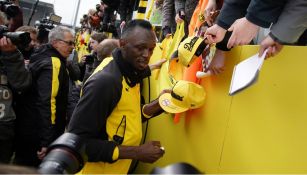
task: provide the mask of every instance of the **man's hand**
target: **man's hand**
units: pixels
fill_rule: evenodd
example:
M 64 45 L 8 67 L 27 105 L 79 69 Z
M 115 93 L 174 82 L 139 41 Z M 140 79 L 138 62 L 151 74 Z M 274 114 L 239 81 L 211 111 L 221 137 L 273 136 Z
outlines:
M 145 104 L 143 108 L 143 113 L 147 115 L 147 116 L 151 116 L 151 118 L 156 116 L 163 112 L 164 111 L 161 107 L 159 103 L 159 98 L 162 94 L 167 93 L 171 93 L 171 89 L 164 89 L 159 95 L 157 99 L 154 100 L 148 104 Z
M 259 55 L 259 57 L 261 57 L 266 49 L 268 49 L 267 53 L 266 54 L 266 58 L 265 56 L 266 60 L 268 58 L 276 55 L 282 50 L 283 46 L 284 45 L 282 45 L 276 41 L 275 41 L 269 36 L 268 36 L 261 42 L 260 46 Z
M 158 97 L 159 98 L 162 94 L 167 93 L 171 93 L 172 91 L 172 89 L 165 89 L 163 90 L 162 90 Z
M 231 48 L 238 45 L 242 45 L 249 44 L 252 39 L 256 36 L 259 30 L 259 26 L 256 25 L 247 20 L 244 16 L 243 18 L 237 19 L 231 26 L 228 30 L 228 31 L 232 31 L 232 33 L 227 45 L 228 48 Z
M 3 52 L 12 52 L 17 50 L 17 47 L 13 44 L 12 43 L 10 39 L 5 37 L 4 35 L 0 40 L 0 50 Z
M 41 161 L 46 155 L 47 151 L 47 147 L 42 147 L 40 151 L 37 151 L 37 156 Z
M 224 70 L 224 66 L 225 62 L 224 64 L 225 58 L 224 51 L 218 50 L 216 50 L 215 54 L 208 68 L 209 72 L 215 75 L 222 73 Z
M 151 141 L 139 146 L 137 150 L 137 160 L 148 163 L 152 163 L 156 161 L 161 157 L 164 155 L 165 152 L 162 148 L 161 150 L 161 145 L 159 141 Z
M 185 16 L 185 15 L 184 11 L 178 11 L 180 12 L 176 14 L 175 19 L 176 23 L 178 24 L 182 23 L 184 19 L 180 18 L 183 16 Z
M 216 43 L 217 43 L 223 40 L 224 37 L 226 33 L 226 32 L 227 31 L 218 25 L 216 24 L 210 27 L 206 30 L 205 36 L 207 39 L 209 44 Z
M 205 20 L 209 26 L 212 26 L 214 21 L 213 21 L 211 13 L 215 11 L 216 9 L 216 1 L 214 0 L 209 0 L 209 1 L 205 9 L 205 15 L 204 13 L 205 17 Z
M 156 69 L 160 69 L 163 63 L 164 63 L 168 60 L 164 59 L 162 59 L 154 63 L 149 65 L 151 71 L 155 70 Z
M 80 61 L 79 64 L 82 68 L 85 64 L 86 62 L 86 56 L 84 56 L 86 55 L 82 56 Z
M 125 20 L 124 22 L 123 20 L 120 25 L 120 30 L 122 31 L 126 24 Z

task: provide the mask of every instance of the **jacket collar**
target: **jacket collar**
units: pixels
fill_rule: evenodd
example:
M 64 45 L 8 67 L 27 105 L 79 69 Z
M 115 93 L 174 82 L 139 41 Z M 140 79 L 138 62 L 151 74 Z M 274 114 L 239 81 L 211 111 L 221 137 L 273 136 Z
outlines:
M 127 83 L 130 87 L 134 87 L 135 85 L 139 83 L 145 78 L 150 76 L 151 74 L 151 72 L 149 66 L 144 70 L 140 71 L 136 69 L 128 62 L 123 58 L 121 51 L 119 48 L 118 48 L 113 51 L 112 55 L 121 72 L 125 79 Z

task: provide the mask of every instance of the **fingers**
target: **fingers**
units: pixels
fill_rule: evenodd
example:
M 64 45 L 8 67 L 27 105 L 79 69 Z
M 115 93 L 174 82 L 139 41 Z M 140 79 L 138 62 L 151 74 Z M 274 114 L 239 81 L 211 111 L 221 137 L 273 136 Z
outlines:
M 176 23 L 180 23 L 183 22 L 183 19 L 181 19 L 178 13 L 177 13 L 175 17 L 175 19 Z
M 261 57 L 263 54 L 265 49 L 264 46 L 260 46 L 258 57 Z
M 210 68 L 210 72 L 214 75 L 216 75 L 221 74 L 224 70 L 224 68 L 217 68 L 213 67 L 215 68 Z
M 234 26 L 236 23 L 236 22 L 232 24 L 228 30 L 229 32 L 233 31 L 234 27 Z
M 232 34 L 227 44 L 227 48 L 229 49 L 232 48 L 235 42 L 235 36 Z
M 162 67 L 160 66 L 168 60 L 164 58 L 160 60 L 156 63 L 157 68 L 158 67 Z
M 160 141 L 150 141 L 150 142 L 152 145 L 160 147 L 161 146 Z
M 161 95 L 165 93 L 171 93 L 172 90 L 170 89 L 164 89 L 163 91 L 162 89 Z
M 214 43 L 214 41 L 212 35 L 207 35 L 206 38 L 209 44 Z
M 233 32 L 231 35 L 231 36 L 228 41 L 227 46 L 228 49 L 233 47 L 234 44 L 236 40 L 236 36 L 234 35 L 237 33 Z M 235 21 L 228 30 L 230 32 L 232 32 L 234 30 L 234 26 L 236 23 Z
M 39 151 L 37 151 L 37 156 L 41 161 L 45 156 L 46 152 L 43 150 Z
M 0 46 L 4 46 L 8 44 L 7 38 L 5 36 L 1 38 L 0 41 Z

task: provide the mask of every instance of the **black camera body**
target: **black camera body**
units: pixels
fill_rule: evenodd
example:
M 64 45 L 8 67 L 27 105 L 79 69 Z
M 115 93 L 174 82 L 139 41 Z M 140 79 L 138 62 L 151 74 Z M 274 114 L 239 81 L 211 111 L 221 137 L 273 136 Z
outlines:
M 87 160 L 87 157 L 85 151 L 85 145 L 81 138 L 78 136 L 74 134 L 70 133 L 65 133 L 62 135 L 49 146 L 47 151 L 47 155 L 39 166 L 39 172 L 43 174 L 74 174 L 78 172 L 82 169 L 84 165 Z
M 19 7 L 15 5 L 11 2 L 8 0 L 0 0 L 0 10 L 5 13 L 8 17 L 8 18 L 15 17 L 19 12 Z
M 5 36 L 11 40 L 13 44 L 17 46 L 19 48 L 26 48 L 29 44 L 31 41 L 30 33 L 26 32 L 20 32 L 22 31 L 16 32 L 9 32 L 8 28 L 6 26 L 2 25 L 0 25 L 0 37 L 1 39 L 4 35 Z
M 48 41 L 48 37 L 49 31 L 53 29 L 55 26 L 55 24 L 60 24 L 61 18 L 62 17 L 52 14 L 49 17 L 45 18 L 41 19 L 43 20 L 37 21 L 35 22 L 35 26 L 38 30 L 37 40 L 38 38 L 38 40 L 41 44 L 49 42 Z
M 85 58 L 85 64 L 93 64 L 96 57 L 95 55 L 91 54 L 87 55 L 85 55 L 86 60 Z
M 45 18 L 41 20 L 36 22 L 35 25 L 39 30 L 43 29 L 46 30 L 50 30 L 54 28 L 55 27 L 54 24 L 49 22 L 49 19 Z

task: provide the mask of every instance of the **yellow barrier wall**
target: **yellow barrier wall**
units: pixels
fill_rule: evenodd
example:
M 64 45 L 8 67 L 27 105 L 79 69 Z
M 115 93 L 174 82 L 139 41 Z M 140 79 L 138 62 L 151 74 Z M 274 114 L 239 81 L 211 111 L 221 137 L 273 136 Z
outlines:
M 149 173 L 155 167 L 163 167 L 172 163 L 181 162 L 189 162 L 205 173 L 307 173 L 307 57 L 307 47 L 295 47 L 291 46 L 285 47 L 279 55 L 264 62 L 257 83 L 232 97 L 228 93 L 233 66 L 240 61 L 258 52 L 258 46 L 245 46 L 236 48 L 227 54 L 226 63 L 226 70 L 223 74 L 202 79 L 202 83 L 207 93 L 206 104 L 196 111 L 189 122 L 185 122 L 183 114 L 179 124 L 173 124 L 173 116 L 165 114 L 150 120 L 146 140 L 160 140 L 166 151 L 165 156 L 153 164 L 139 163 L 135 173 Z M 151 77 L 151 99 L 156 98 L 158 91 L 154 84 L 160 82 Z M 148 90 L 143 93 L 148 95 Z

